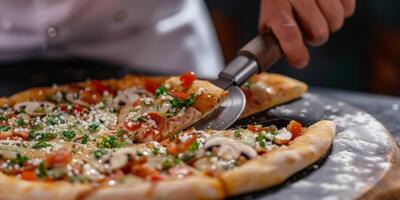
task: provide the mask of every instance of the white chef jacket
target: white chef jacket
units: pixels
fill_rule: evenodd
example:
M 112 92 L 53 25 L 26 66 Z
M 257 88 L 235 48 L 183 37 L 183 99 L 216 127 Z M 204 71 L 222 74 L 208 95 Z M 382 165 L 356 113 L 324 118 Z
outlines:
M 46 58 L 63 58 L 71 56 L 76 56 L 109 61 L 133 67 L 141 71 L 150 71 L 162 73 L 177 73 L 192 70 L 202 76 L 215 77 L 223 65 L 220 51 L 218 47 L 216 37 L 211 25 L 203 0 L 0 0 L 0 61 L 12 61 L 18 59 L 35 57 Z

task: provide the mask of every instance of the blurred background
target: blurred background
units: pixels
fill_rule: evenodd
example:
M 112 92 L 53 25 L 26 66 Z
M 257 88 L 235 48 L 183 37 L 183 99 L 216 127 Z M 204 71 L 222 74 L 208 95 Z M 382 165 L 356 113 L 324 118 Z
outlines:
M 311 54 L 311 63 L 305 70 L 294 70 L 282 61 L 272 68 L 271 71 L 285 74 L 303 81 L 313 86 L 324 87 L 391 95 L 400 95 L 400 17 L 398 13 L 400 9 L 400 0 L 358 0 L 356 12 L 352 18 L 346 21 L 342 30 L 331 35 L 329 42 L 324 46 L 316 48 L 310 48 Z M 0 80 L 0 95 L 9 95 L 19 90 L 34 86 L 42 86 L 83 80 L 87 78 L 94 78 L 103 79 L 120 76 L 131 71 L 121 70 L 118 64 L 86 59 L 76 58 L 45 60 L 34 58 L 17 62 L 9 61 L 0 63 L 3 76 Z M 259 0 L 205 0 L 209 12 L 219 40 L 225 63 L 234 58 L 238 49 L 258 33 Z M 116 20 L 121 20 L 131 13 L 118 13 Z M 136 69 L 135 73 L 149 74 Z M 0 41 L 6 39 L 0 37 Z
M 339 32 L 332 34 L 328 43 L 322 47 L 310 48 L 311 54 L 311 63 L 305 70 L 295 70 L 288 66 L 285 62 L 281 62 L 270 70 L 285 74 L 304 81 L 310 85 L 350 90 L 392 95 L 400 95 L 400 1 L 396 0 L 359 0 L 355 15 L 346 21 L 344 27 Z M 206 0 L 213 19 L 223 51 L 224 59 L 229 60 L 235 56 L 237 50 L 257 33 L 257 22 L 259 10 L 259 1 L 255 0 L 247 2 L 227 0 Z

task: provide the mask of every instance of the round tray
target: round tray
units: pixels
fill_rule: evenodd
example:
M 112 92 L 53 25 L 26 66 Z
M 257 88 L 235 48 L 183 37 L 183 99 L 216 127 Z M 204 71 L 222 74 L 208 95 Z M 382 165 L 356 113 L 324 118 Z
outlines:
M 286 118 L 298 120 L 308 125 L 322 119 L 328 119 L 336 122 L 336 135 L 331 150 L 326 156 L 307 168 L 296 174 L 284 183 L 276 187 L 248 194 L 233 197 L 232 199 L 245 199 L 308 200 L 313 199 L 330 200 L 353 199 L 360 198 L 381 180 L 384 175 L 388 172 L 391 166 L 393 155 L 397 149 L 390 133 L 384 128 L 385 127 L 369 114 L 359 109 L 345 103 L 310 93 L 307 93 L 300 99 L 255 115 L 251 117 L 238 121 L 234 126 L 252 123 L 265 123 L 272 120 Z

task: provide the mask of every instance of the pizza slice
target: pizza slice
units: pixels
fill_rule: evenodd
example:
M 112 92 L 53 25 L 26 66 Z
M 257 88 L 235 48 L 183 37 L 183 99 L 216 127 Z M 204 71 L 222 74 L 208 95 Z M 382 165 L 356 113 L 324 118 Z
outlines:
M 68 114 L 72 114 L 78 116 L 81 120 L 92 119 L 89 125 L 93 124 L 104 125 L 108 128 L 114 129 L 118 128 L 122 132 L 127 132 L 131 140 L 135 142 L 152 141 L 160 141 L 169 138 L 174 134 L 190 126 L 217 108 L 228 93 L 206 81 L 198 80 L 192 72 L 188 72 L 178 77 L 157 77 L 135 76 L 130 75 L 118 80 L 113 79 L 104 81 L 92 80 L 79 83 L 43 88 L 35 88 L 27 90 L 14 95 L 9 98 L 9 104 L 18 110 L 34 115 L 44 115 L 56 109 L 59 109 Z
M 290 78 L 286 76 L 277 74 L 263 72 L 254 76 L 249 80 L 241 87 L 246 96 L 247 103 L 244 111 L 241 118 L 244 118 L 254 114 L 282 104 L 301 97 L 301 95 L 306 92 L 308 88 L 306 84 L 297 80 Z
M 64 137 L 44 140 L 53 145 L 40 148 L 33 148 L 32 144 L 37 141 L 10 139 L 0 140 L 1 166 L 0 186 L 4 199 L 52 199 L 56 198 L 71 199 L 89 199 L 93 200 L 114 198 L 119 199 L 187 199 L 188 196 L 179 194 L 190 194 L 190 199 L 220 199 L 224 197 L 267 188 L 281 183 L 295 173 L 316 161 L 326 153 L 331 145 L 335 132 L 335 124 L 330 121 L 320 121 L 307 128 L 295 121 L 291 121 L 286 127 L 279 128 L 273 126 L 250 125 L 244 128 L 222 131 L 201 131 L 192 129 L 180 133 L 172 138 L 159 143 L 153 141 L 140 144 L 128 144 L 129 140 L 122 134 L 116 133 L 110 134 L 118 139 L 114 141 L 125 142 L 125 145 L 107 146 L 92 140 L 87 143 L 83 143 L 79 140 L 70 140 Z

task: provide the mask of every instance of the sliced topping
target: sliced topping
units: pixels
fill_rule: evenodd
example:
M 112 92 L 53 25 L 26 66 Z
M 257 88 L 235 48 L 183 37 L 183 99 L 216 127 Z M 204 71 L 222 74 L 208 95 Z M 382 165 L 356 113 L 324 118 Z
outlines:
M 60 150 L 46 156 L 45 163 L 46 166 L 49 167 L 63 167 L 67 165 L 70 161 L 71 159 L 71 155 L 69 151 L 65 150 Z
M 97 80 L 92 80 L 91 83 L 92 87 L 94 87 L 97 92 L 103 95 L 107 94 L 112 95 L 114 95 L 114 91 L 113 91 L 108 87 L 104 85 L 104 84 Z
M 155 93 L 158 88 L 159 88 L 161 84 L 153 80 L 149 79 L 145 79 L 144 81 L 144 85 L 147 91 L 148 91 L 153 94 Z
M 247 145 L 241 143 L 229 138 L 223 137 L 214 137 L 216 138 L 212 138 L 205 143 L 204 148 L 207 149 L 212 149 L 215 147 L 217 148 L 216 153 L 218 156 L 226 160 L 235 159 L 239 158 L 240 155 L 244 155 L 246 157 L 250 159 L 254 158 L 258 155 L 256 151 L 251 147 Z
M 197 79 L 196 75 L 192 72 L 188 72 L 183 74 L 180 76 L 181 85 L 183 88 L 187 88 L 191 86 L 193 83 L 193 82 L 197 80 Z
M 291 120 L 289 124 L 287 126 L 287 130 L 291 132 L 293 136 L 293 139 L 297 137 L 301 134 L 302 130 L 302 124 L 294 120 Z
M 277 135 L 275 136 L 274 141 L 276 143 L 282 145 L 288 144 L 292 138 L 292 133 L 290 132 L 285 128 L 284 128 L 280 130 L 279 130 Z
M 26 102 L 24 102 L 18 103 L 14 105 L 14 109 L 19 112 L 24 112 L 29 114 L 30 115 L 35 115 L 33 116 L 39 115 L 43 115 L 50 112 L 55 108 L 55 104 L 48 102 L 30 101 Z

